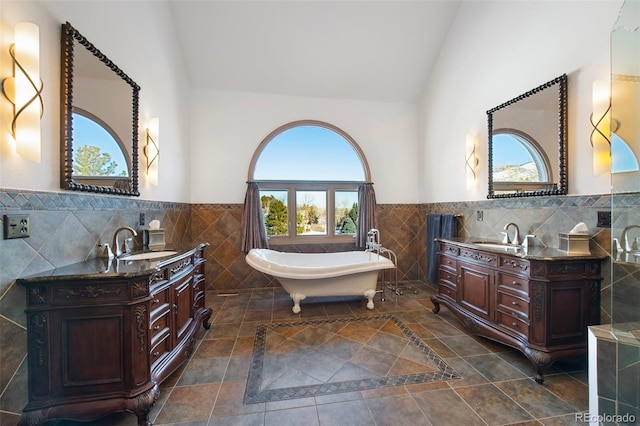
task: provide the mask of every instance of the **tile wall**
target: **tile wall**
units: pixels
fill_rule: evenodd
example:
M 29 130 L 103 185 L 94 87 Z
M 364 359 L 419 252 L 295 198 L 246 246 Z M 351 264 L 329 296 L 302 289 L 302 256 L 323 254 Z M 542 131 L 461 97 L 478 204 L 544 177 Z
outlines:
M 24 293 L 14 284 L 16 278 L 102 255 L 96 245 L 100 241 L 111 241 L 114 230 L 124 225 L 139 229 L 139 215 L 144 212 L 146 223 L 157 218 L 166 230 L 168 242 L 185 243 L 208 242 L 206 271 L 210 289 L 229 292 L 235 289 L 278 286 L 277 282 L 255 271 L 246 264 L 240 246 L 242 204 L 191 204 L 150 201 L 128 198 L 65 192 L 57 193 L 25 191 L 0 188 L 0 209 L 3 213 L 29 213 L 31 220 L 31 237 L 19 240 L 0 240 L 0 348 L 0 424 L 3 412 L 19 413 L 26 403 L 27 387 L 24 360 L 26 352 L 26 332 L 24 322 Z M 535 234 L 548 246 L 557 247 L 557 231 L 566 232 L 578 222 L 585 221 L 593 235 L 593 247 L 609 251 L 610 229 L 596 227 L 596 211 L 610 209 L 610 195 L 550 197 L 425 204 L 379 204 L 377 212 L 382 245 L 398 254 L 398 280 L 423 280 L 426 274 L 426 214 L 431 213 L 454 213 L 463 215 L 463 236 L 498 237 L 507 221 L 518 223 L 522 234 Z M 280 250 L 300 252 L 352 250 L 354 246 L 342 244 L 323 246 L 312 245 L 296 246 L 278 246 Z M 608 263 L 605 261 L 603 291 L 610 289 Z M 640 197 L 636 195 L 628 201 L 629 209 L 638 209 Z M 603 321 L 607 321 L 607 306 L 603 305 Z M 477 220 L 477 211 L 482 211 L 482 221 Z
M 590 395 L 594 392 L 597 402 L 597 412 L 592 406 L 592 413 L 601 416 L 600 424 L 617 424 L 624 425 L 639 424 L 640 418 L 640 322 L 628 322 L 614 327 L 607 325 L 590 328 L 590 356 L 595 359 L 595 378 L 590 378 Z M 596 355 L 591 354 L 592 350 Z

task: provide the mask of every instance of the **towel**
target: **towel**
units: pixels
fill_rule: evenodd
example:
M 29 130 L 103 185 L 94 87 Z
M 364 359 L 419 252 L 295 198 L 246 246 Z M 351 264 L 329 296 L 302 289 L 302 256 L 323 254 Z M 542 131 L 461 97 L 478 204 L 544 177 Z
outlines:
M 434 239 L 441 238 L 451 239 L 458 235 L 458 224 L 454 214 L 427 214 L 427 280 L 433 283 L 437 283 L 438 279 L 438 250 L 439 244 Z

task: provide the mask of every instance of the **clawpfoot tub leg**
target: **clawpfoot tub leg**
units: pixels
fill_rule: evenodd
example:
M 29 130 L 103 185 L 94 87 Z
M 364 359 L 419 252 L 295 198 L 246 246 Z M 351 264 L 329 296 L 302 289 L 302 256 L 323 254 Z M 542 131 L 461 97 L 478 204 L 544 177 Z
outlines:
M 364 296 L 367 297 L 368 301 L 367 306 L 368 309 L 374 309 L 374 305 L 373 300 L 375 296 L 376 292 L 376 290 L 374 289 L 369 289 L 364 292 Z
M 300 305 L 300 301 L 304 300 L 307 296 L 299 293 L 293 293 L 289 295 L 292 299 L 294 303 L 294 305 L 292 309 L 293 313 L 298 314 L 301 310 Z

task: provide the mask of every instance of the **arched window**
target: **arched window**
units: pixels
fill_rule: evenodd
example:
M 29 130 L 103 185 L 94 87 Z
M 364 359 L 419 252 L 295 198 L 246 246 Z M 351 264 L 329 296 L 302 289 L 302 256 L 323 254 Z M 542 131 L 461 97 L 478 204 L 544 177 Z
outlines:
M 497 129 L 492 136 L 493 152 L 492 172 L 494 189 L 498 192 L 503 191 L 543 189 L 553 185 L 553 179 L 550 163 L 544 151 L 536 141 L 525 133 L 511 129 Z
M 271 243 L 312 242 L 352 242 L 355 235 L 358 215 L 358 185 L 370 181 L 369 169 L 362 152 L 354 140 L 342 130 L 325 122 L 305 120 L 289 123 L 275 130 L 263 140 L 253 156 L 249 170 L 249 180 L 258 183 L 266 231 Z

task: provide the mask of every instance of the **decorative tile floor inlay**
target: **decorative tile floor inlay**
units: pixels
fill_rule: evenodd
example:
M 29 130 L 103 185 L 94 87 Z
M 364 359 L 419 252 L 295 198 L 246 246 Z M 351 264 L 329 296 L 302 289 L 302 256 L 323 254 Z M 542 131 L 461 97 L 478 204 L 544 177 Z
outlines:
M 257 326 L 252 358 L 243 403 L 249 404 L 303 398 L 316 396 L 438 381 L 443 381 L 462 378 L 452 368 L 403 323 L 392 315 L 267 324 Z

